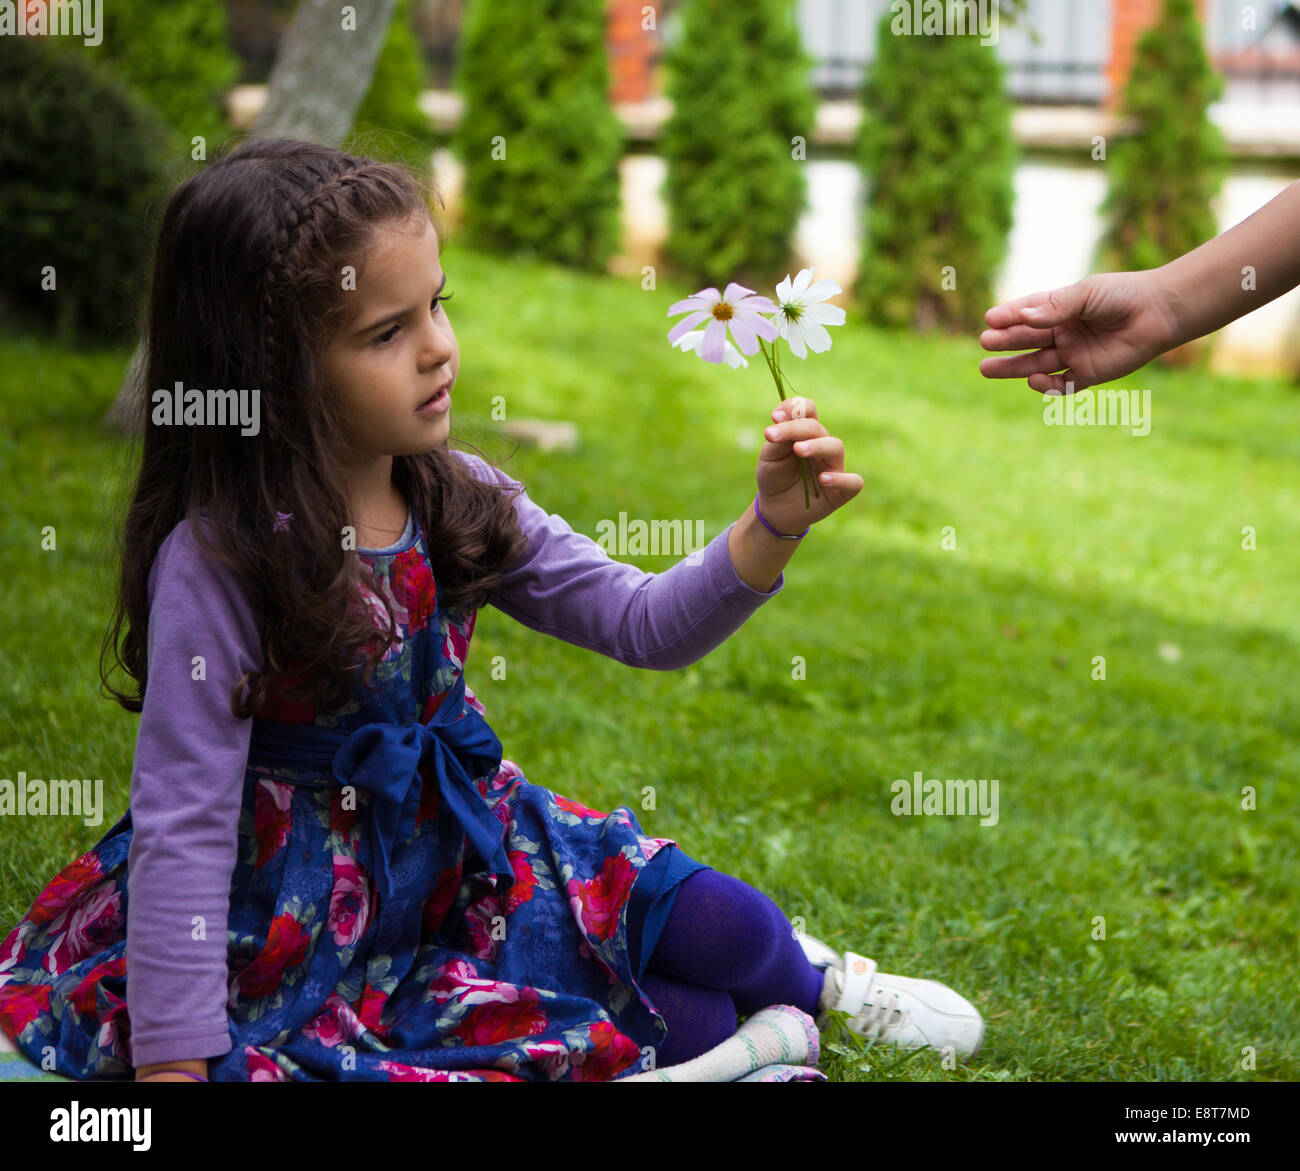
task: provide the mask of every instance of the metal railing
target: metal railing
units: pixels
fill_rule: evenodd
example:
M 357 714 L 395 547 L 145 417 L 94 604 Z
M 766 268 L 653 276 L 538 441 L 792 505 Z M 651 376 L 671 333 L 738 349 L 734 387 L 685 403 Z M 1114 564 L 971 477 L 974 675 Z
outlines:
M 1008 91 L 1015 101 L 1039 104 L 1071 103 L 1096 104 L 1106 97 L 1106 70 L 1109 59 L 1112 9 L 1111 0 L 1029 0 L 1025 18 L 1015 25 L 998 18 L 996 43 L 990 47 L 1005 65 Z M 893 11 L 890 0 L 798 0 L 798 17 L 806 48 L 819 62 L 811 80 L 823 97 L 852 99 L 858 95 L 865 69 L 875 60 L 877 34 L 882 18 Z
M 1225 80 L 1224 101 L 1228 103 L 1272 106 L 1300 106 L 1300 4 L 1287 0 L 1263 0 L 1253 6 L 1252 20 L 1246 19 L 1247 7 L 1234 0 L 1209 0 L 1206 15 L 1208 48 L 1213 62 Z
M 1016 102 L 1038 104 L 1099 104 L 1107 97 L 1113 11 L 1112 0 L 1029 0 L 1025 18 L 1013 24 L 1000 19 L 995 50 L 1006 67 L 1008 92 Z M 1256 29 L 1243 28 L 1245 7 L 1236 0 L 1206 0 L 1206 44 L 1215 65 L 1226 78 L 1225 101 L 1281 106 L 1300 105 L 1300 0 L 1256 0 Z M 883 14 L 891 11 L 891 0 L 796 0 L 796 15 L 806 49 L 816 63 L 810 80 L 822 99 L 853 99 L 858 97 L 865 69 L 875 59 L 877 31 Z M 458 59 L 458 15 L 454 1 L 442 10 L 435 43 L 424 44 L 432 86 L 451 87 Z M 276 40 L 259 27 L 240 30 L 235 37 L 249 80 L 264 78 L 274 56 Z M 661 60 L 665 39 L 672 35 L 682 0 L 657 0 Z
M 1111 0 L 1030 0 L 1023 19 L 1013 24 L 1000 20 L 996 50 L 1007 71 L 1007 89 L 1016 102 L 1039 104 L 1075 103 L 1096 105 L 1107 98 L 1114 7 Z M 1263 0 L 1246 7 L 1236 0 L 1208 0 L 1205 13 L 1206 43 L 1212 61 L 1226 79 L 1224 101 L 1275 106 L 1300 105 L 1300 0 Z M 812 81 L 824 98 L 856 98 L 865 68 L 875 59 L 877 32 L 883 15 L 893 12 L 890 0 L 798 0 L 798 16 L 806 47 L 818 62 Z M 1247 8 L 1254 9 L 1254 28 L 1248 27 Z

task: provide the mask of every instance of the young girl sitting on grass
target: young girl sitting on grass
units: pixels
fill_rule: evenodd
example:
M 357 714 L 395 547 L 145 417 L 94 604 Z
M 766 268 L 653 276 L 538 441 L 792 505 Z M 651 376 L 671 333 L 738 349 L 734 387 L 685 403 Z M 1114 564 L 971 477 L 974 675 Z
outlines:
M 701 560 L 654 575 L 618 561 L 527 498 L 522 485 L 482 459 L 448 448 L 450 408 L 460 361 L 427 193 L 407 170 L 301 141 L 245 142 L 178 187 L 161 222 L 146 328 L 146 388 L 259 388 L 256 428 L 148 411 L 140 474 L 124 527 L 120 600 L 105 648 L 136 682 L 138 694 L 112 693 L 141 717 L 128 812 L 94 848 L 56 876 L 0 950 L 0 1023 L 31 1058 L 53 1047 L 57 1072 L 77 1078 L 256 1080 L 604 1080 L 686 1061 L 734 1034 L 739 1016 L 790 1003 L 824 1024 L 831 1009 L 847 1011 L 857 1032 L 895 1044 L 975 1052 L 984 1030 L 977 1010 L 942 984 L 881 974 L 870 960 L 797 936 L 782 911 L 761 891 L 689 857 L 670 839 L 646 837 L 628 808 L 601 813 L 530 781 L 507 759 L 463 673 L 478 608 L 489 602 L 527 626 L 641 668 L 675 670 L 703 658 L 780 590 L 797 531 L 851 500 L 863 487 L 814 411 L 772 423 L 759 458 L 755 504 L 704 549 Z M 807 513 L 795 442 L 826 485 Z

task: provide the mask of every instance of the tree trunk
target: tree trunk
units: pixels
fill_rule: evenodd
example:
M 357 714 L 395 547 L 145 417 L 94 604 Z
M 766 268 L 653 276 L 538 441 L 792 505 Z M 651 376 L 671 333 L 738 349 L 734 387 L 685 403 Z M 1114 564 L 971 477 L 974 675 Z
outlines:
M 397 0 L 355 0 L 349 7 L 330 0 L 301 0 L 291 24 L 282 37 L 267 85 L 267 100 L 249 132 L 248 138 L 293 137 L 332 146 L 338 146 L 351 130 L 357 109 L 368 92 Z M 132 435 L 143 432 L 148 389 L 143 384 L 145 369 L 142 341 L 133 355 L 116 398 L 105 418 L 106 424 Z M 346 15 L 348 7 L 355 10 L 355 18 Z
M 253 138 L 295 137 L 337 147 L 349 133 L 357 111 L 370 86 L 376 64 L 397 0 L 359 0 L 349 7 L 356 9 L 355 19 L 344 20 L 346 8 L 333 0 L 301 0 L 293 21 L 281 41 L 268 83 L 268 99 L 249 134 Z

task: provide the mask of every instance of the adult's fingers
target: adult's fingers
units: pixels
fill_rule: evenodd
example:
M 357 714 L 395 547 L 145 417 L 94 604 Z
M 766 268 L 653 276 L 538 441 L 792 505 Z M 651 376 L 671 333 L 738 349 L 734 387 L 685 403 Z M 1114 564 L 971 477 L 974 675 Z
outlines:
M 992 308 L 986 314 L 986 324 L 995 329 L 1006 328 L 1015 324 L 1026 324 L 1043 328 L 1054 327 L 1080 315 L 1085 305 L 1087 294 L 1087 279 L 1046 292 L 1038 292 Z
M 1052 291 L 1044 301 L 1037 305 L 1025 307 L 1021 314 L 1021 319 L 1029 324 L 1044 327 L 1054 327 L 1079 316 L 1083 311 L 1087 295 L 1087 284 L 1085 280 Z
M 1033 389 L 1044 394 L 1049 391 L 1054 391 L 1062 395 L 1078 393 L 1092 384 L 1080 381 L 1074 370 L 1067 370 L 1061 373 L 1052 374 L 1036 373 L 1029 376 L 1028 385 Z
M 1036 328 L 1025 325 L 1015 325 L 1009 328 L 985 330 L 980 336 L 981 345 L 987 350 L 1021 350 L 1034 349 L 1050 346 L 1054 339 L 1053 330 Z
M 982 360 L 979 371 L 987 378 L 1017 378 L 1035 374 L 1051 374 L 1062 369 L 1066 365 L 1053 347 L 1026 354 Z
M 992 329 L 1002 329 L 1022 322 L 1021 313 L 1023 309 L 1040 305 L 1051 295 L 1051 291 L 1040 291 L 994 306 L 986 311 L 985 320 Z

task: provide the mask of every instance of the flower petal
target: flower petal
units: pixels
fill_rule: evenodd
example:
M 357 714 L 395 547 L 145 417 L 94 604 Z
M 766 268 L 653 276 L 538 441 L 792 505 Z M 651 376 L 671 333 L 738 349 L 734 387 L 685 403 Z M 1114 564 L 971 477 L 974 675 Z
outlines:
M 710 310 L 716 302 L 699 297 L 690 297 L 677 302 L 671 306 L 666 315 L 671 316 L 684 312 L 697 309 Z
M 704 360 L 714 364 L 720 363 L 723 359 L 726 336 L 726 324 L 715 316 L 710 322 L 705 331 L 705 336 L 699 348 L 700 357 Z
M 810 348 L 819 353 L 831 349 L 832 341 L 830 336 L 820 323 L 813 321 L 809 321 L 805 318 L 802 322 L 804 339 Z
M 754 295 L 755 291 L 740 285 L 733 281 L 728 284 L 724 295 L 722 299 L 729 303 L 733 303 L 744 296 Z
M 779 310 L 779 306 L 768 298 L 757 294 L 753 294 L 733 303 L 733 309 L 739 312 L 764 313 L 771 313 Z
M 730 329 L 737 346 L 743 354 L 754 355 L 758 349 L 758 344 L 753 331 L 745 318 L 740 315 L 735 315 L 729 322 Z M 751 315 L 751 320 L 762 320 Z
M 724 346 L 724 356 L 728 365 L 733 368 L 747 367 L 748 363 L 728 340 Z M 698 330 L 684 336 L 677 344 L 680 349 L 691 351 L 696 351 L 704 337 L 705 330 Z
M 682 335 L 689 332 L 697 323 L 713 316 L 710 311 L 699 311 L 688 316 L 674 326 L 667 336 L 669 341 L 675 344 Z
M 829 278 L 825 278 L 808 288 L 804 297 L 804 304 L 817 301 L 823 301 L 834 295 L 838 295 L 843 292 L 838 283 Z
M 727 342 L 724 349 L 725 360 L 732 369 L 743 367 L 747 368 L 748 364 L 747 360 L 742 356 L 730 342 Z
M 813 269 L 809 268 L 805 268 L 800 271 L 793 284 L 793 291 L 794 299 L 799 300 L 803 300 L 803 296 L 807 289 L 811 281 L 813 274 Z
M 845 309 L 822 302 L 812 305 L 806 306 L 803 315 L 803 320 L 816 322 L 823 325 L 843 325 L 846 319 Z
M 778 335 L 777 329 L 768 319 L 750 311 L 742 310 L 736 313 L 732 320 L 733 327 L 737 321 L 742 321 L 746 329 L 769 341 L 775 340 Z

